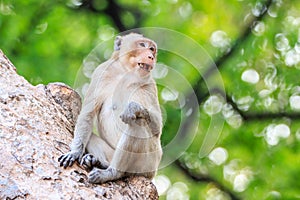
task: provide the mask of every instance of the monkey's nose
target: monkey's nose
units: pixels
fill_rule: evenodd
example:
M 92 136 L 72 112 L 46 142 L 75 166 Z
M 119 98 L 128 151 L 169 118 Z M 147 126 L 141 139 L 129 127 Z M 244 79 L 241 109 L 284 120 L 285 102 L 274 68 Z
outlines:
M 154 60 L 154 56 L 152 55 L 148 55 L 148 57 L 150 60 Z

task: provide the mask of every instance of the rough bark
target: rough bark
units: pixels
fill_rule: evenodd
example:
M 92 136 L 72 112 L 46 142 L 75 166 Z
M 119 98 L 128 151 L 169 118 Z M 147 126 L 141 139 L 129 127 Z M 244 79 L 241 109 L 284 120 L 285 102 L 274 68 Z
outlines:
M 132 177 L 121 180 L 100 185 L 90 184 L 87 181 L 87 172 L 77 165 L 67 169 L 60 168 L 57 160 L 60 155 L 68 151 L 71 140 L 75 122 L 81 107 L 81 101 L 79 96 L 76 92 L 66 85 L 61 83 L 51 83 L 46 86 L 42 85 L 33 86 L 16 73 L 16 69 L 0 50 L 0 153 L 0 199 L 158 199 L 156 188 L 149 180 L 143 177 Z

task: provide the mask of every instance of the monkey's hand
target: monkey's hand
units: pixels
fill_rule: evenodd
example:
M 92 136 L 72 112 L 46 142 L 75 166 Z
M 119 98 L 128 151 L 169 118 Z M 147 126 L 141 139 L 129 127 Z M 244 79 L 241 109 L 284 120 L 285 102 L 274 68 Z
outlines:
M 59 163 L 60 161 L 60 166 L 63 166 L 65 168 L 72 166 L 76 160 L 78 161 L 82 156 L 83 153 L 81 151 L 77 151 L 75 152 L 71 151 L 67 153 L 62 155 L 58 158 Z
M 125 110 L 121 115 L 120 117 L 124 123 L 131 125 L 134 121 L 137 125 L 144 126 L 150 123 L 151 122 L 150 117 L 148 110 L 139 104 L 135 102 L 130 102 L 128 106 Z

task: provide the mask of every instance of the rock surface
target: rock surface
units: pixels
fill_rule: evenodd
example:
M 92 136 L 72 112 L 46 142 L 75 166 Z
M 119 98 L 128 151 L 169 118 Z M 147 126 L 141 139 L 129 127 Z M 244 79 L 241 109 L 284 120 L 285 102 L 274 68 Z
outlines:
M 61 83 L 51 83 L 46 86 L 42 85 L 33 86 L 16 73 L 16 69 L 0 50 L 0 153 L 0 199 L 148 199 L 158 199 L 157 191 L 154 185 L 147 179 L 143 177 L 132 177 L 121 180 L 100 185 L 90 184 L 87 181 L 87 172 L 77 165 L 67 169 L 60 168 L 57 160 L 60 155 L 68 151 L 75 123 L 81 107 L 81 101 L 80 97 L 73 89 L 66 85 Z

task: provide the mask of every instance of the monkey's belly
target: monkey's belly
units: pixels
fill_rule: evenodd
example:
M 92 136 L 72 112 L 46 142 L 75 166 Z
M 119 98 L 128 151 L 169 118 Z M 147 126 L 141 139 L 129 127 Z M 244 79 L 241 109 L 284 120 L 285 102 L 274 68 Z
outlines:
M 98 117 L 98 128 L 99 136 L 110 146 L 114 149 L 116 149 L 117 145 L 118 142 L 122 134 L 126 128 L 126 124 L 123 123 L 120 118 L 120 109 L 115 109 L 117 105 L 108 105 L 109 100 L 108 102 L 103 103 L 103 108 Z

